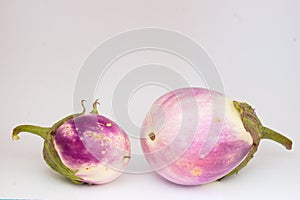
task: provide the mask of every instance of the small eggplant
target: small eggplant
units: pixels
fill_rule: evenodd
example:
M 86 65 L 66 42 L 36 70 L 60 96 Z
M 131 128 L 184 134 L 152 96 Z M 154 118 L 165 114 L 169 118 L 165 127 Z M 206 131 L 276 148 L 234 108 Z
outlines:
M 85 113 L 84 101 L 82 101 L 83 113 L 74 114 L 66 117 L 59 121 L 49 128 L 30 125 L 21 125 L 14 128 L 12 134 L 13 140 L 19 140 L 19 132 L 26 132 L 36 134 L 44 139 L 43 157 L 47 164 L 55 171 L 66 177 L 74 183 L 79 184 L 87 183 L 88 184 L 101 184 L 109 182 L 121 175 L 123 169 L 127 166 L 130 156 L 130 143 L 127 135 L 118 125 L 111 120 L 99 114 L 97 108 L 98 101 L 96 100 L 93 105 L 93 110 L 89 113 Z
M 292 148 L 292 141 L 284 136 L 262 125 L 254 110 L 250 105 L 232 100 L 217 92 L 206 89 L 198 88 L 183 88 L 168 93 L 162 96 L 153 104 L 144 121 L 141 133 L 141 144 L 145 157 L 155 171 L 163 177 L 172 182 L 182 185 L 200 185 L 224 178 L 233 174 L 237 174 L 250 161 L 257 149 L 261 139 L 271 139 L 283 145 L 289 150 Z

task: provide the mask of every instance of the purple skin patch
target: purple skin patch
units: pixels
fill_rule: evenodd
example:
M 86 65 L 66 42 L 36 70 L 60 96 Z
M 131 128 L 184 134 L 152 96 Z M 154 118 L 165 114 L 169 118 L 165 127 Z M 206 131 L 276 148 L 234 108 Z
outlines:
M 127 136 L 124 131 L 120 128 L 114 122 L 103 116 L 94 114 L 90 114 L 86 115 L 83 115 L 67 121 L 58 128 L 54 136 L 54 142 L 57 150 L 64 164 L 72 170 L 78 170 L 84 167 L 94 167 L 100 164 L 112 169 L 119 170 L 127 164 L 124 160 L 124 156 L 130 156 L 130 144 Z
M 235 141 L 237 142 L 221 143 L 216 145 L 208 155 L 204 158 L 200 158 L 189 151 L 188 151 L 182 156 L 174 163 L 163 169 L 158 171 L 159 174 L 172 182 L 183 185 L 195 185 L 204 184 L 218 179 L 224 176 L 234 168 L 239 165 L 249 152 L 251 146 L 247 143 L 243 141 Z

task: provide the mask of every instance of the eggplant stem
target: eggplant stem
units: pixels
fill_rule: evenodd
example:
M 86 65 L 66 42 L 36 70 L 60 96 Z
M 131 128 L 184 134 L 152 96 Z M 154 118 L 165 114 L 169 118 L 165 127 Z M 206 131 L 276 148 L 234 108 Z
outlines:
M 94 103 L 93 104 L 93 110 L 90 112 L 93 114 L 99 114 L 98 111 L 97 106 L 100 105 L 99 100 L 100 99 L 96 99 Z
M 85 104 L 86 102 L 86 100 L 81 100 L 81 105 L 83 109 L 82 113 L 80 114 L 85 114 L 86 110 Z
M 260 139 L 269 139 L 279 143 L 283 145 L 286 149 L 291 150 L 292 148 L 292 141 L 290 139 L 279 133 L 266 127 L 263 127 L 262 130 L 262 138 Z
M 281 144 L 287 148 L 285 149 L 291 150 L 292 148 L 292 141 L 286 137 L 275 131 L 263 126 L 256 114 L 254 110 L 249 104 L 242 102 L 233 101 L 233 103 L 235 107 L 239 113 L 243 124 L 245 129 L 245 130 L 249 132 L 253 140 L 253 143 L 251 147 L 250 151 L 244 160 L 233 170 L 228 174 L 221 178 L 219 180 L 237 173 L 246 166 L 253 157 L 257 150 L 261 139 L 269 139 L 277 142 Z
M 22 125 L 18 126 L 13 129 L 12 138 L 13 140 L 17 140 L 21 138 L 17 135 L 22 132 L 26 132 L 31 133 L 37 135 L 41 137 L 45 140 L 47 138 L 49 131 L 50 133 L 51 128 L 45 127 L 41 127 L 33 125 Z

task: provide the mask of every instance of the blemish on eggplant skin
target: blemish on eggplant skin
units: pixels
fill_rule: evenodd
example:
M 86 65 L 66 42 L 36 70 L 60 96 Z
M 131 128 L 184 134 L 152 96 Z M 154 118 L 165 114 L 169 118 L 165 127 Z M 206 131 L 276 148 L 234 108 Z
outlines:
M 123 157 L 123 159 L 128 159 L 126 158 L 130 159 L 131 157 L 126 155 L 126 156 Z
M 195 176 L 200 176 L 202 171 L 200 168 L 196 168 L 192 170 L 191 173 Z
M 153 141 L 154 141 L 156 137 L 154 133 L 152 132 L 148 134 L 149 138 Z
M 105 146 L 103 139 L 100 144 L 100 146 L 103 146 L 101 147 Z
M 228 163 L 230 163 L 234 161 L 234 157 L 232 155 L 228 161 Z

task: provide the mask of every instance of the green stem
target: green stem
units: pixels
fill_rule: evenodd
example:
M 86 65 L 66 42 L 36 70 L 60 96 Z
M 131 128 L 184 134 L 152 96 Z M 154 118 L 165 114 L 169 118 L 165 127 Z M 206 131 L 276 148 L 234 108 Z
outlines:
M 99 114 L 97 107 L 99 105 L 100 105 L 99 101 L 97 98 L 93 104 L 93 110 L 89 113 L 94 114 Z
M 262 132 L 262 139 L 269 139 L 277 142 L 283 145 L 286 149 L 291 150 L 292 148 L 292 141 L 286 137 L 279 133 L 266 127 L 263 127 Z
M 22 125 L 18 126 L 13 129 L 12 138 L 14 140 L 16 140 L 20 139 L 18 135 L 21 132 L 26 132 L 31 133 L 37 135 L 41 137 L 45 140 L 46 139 L 49 132 L 50 132 L 51 128 L 35 126 L 36 125 Z
M 253 157 L 257 150 L 261 139 L 269 139 L 277 142 L 281 144 L 287 148 L 285 149 L 291 150 L 292 148 L 292 141 L 286 137 L 277 132 L 263 126 L 261 123 L 254 110 L 249 104 L 242 102 L 233 101 L 233 103 L 240 115 L 240 117 L 246 131 L 249 132 L 253 140 L 253 143 L 249 152 L 245 159 L 233 170 L 231 172 L 220 179 L 219 180 L 237 173 L 246 166 Z

